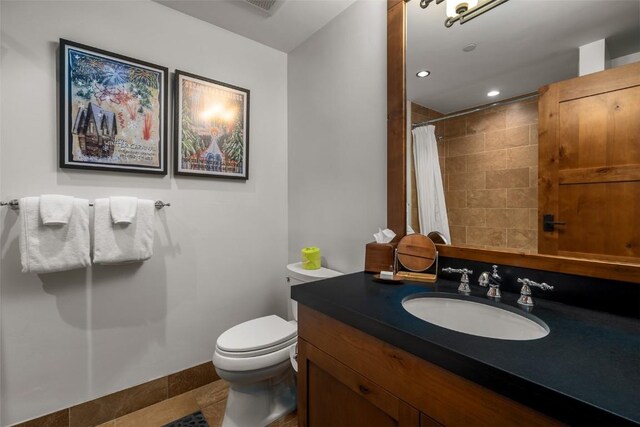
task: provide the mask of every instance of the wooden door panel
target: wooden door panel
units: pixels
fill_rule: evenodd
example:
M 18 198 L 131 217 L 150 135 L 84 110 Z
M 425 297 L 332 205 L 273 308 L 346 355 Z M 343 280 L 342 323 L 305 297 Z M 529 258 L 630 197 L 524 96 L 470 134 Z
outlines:
M 347 366 L 339 362 L 324 352 L 311 345 L 309 345 L 307 356 L 310 361 L 310 365 L 317 366 L 324 371 L 336 379 L 355 394 L 369 402 L 394 419 L 398 419 L 399 417 L 401 402 L 399 398 L 391 394 L 373 382 L 362 376 Z
M 567 256 L 581 256 L 585 254 L 619 257 L 618 259 L 627 258 L 631 261 L 640 257 L 640 181 L 634 182 L 594 183 L 571 185 L 561 185 L 559 189 L 559 219 L 567 219 L 567 225 L 559 228 L 558 253 Z
M 309 421 L 309 427 L 341 426 L 348 427 L 394 427 L 398 425 L 393 418 L 361 396 L 355 393 L 351 389 L 316 365 L 311 363 L 308 369 L 308 399 L 310 403 L 308 411 Z
M 558 232 L 543 232 L 542 218 L 544 214 L 558 214 L 558 191 L 559 173 L 558 166 L 559 160 L 558 123 L 559 85 L 551 85 L 540 89 L 539 104 L 538 108 L 539 112 L 538 137 L 539 141 L 538 201 L 538 254 L 544 254 L 557 255 Z
M 569 100 L 591 96 L 626 88 L 640 85 L 640 74 L 637 70 L 640 68 L 640 64 L 637 63 L 618 67 L 561 82 L 559 89 L 559 100 L 563 102 Z
M 640 164 L 640 102 L 640 86 L 560 103 L 559 112 L 560 154 L 558 166 L 560 170 Z
M 381 387 L 299 337 L 298 344 L 298 359 L 299 365 L 298 380 L 299 412 L 298 422 L 301 427 L 360 427 L 418 427 L 420 422 L 418 411 Z
M 636 263 L 640 256 L 640 156 L 640 63 L 638 63 L 554 84 L 541 89 L 539 135 L 540 150 L 539 159 L 539 210 L 538 253 Z M 566 222 L 554 231 L 544 231 L 541 217 L 546 214 L 552 214 L 555 221 Z M 582 97 L 567 97 L 569 93 L 580 94 Z
M 589 97 L 559 104 L 559 120 L 558 124 L 559 140 L 559 161 L 558 166 L 559 170 L 563 170 L 584 167 L 600 166 L 606 157 L 606 116 L 594 113 L 594 100 Z
M 604 183 L 632 181 L 640 181 L 640 164 L 630 164 L 632 165 L 612 166 L 585 168 L 570 169 L 559 171 L 559 185 L 568 184 Z

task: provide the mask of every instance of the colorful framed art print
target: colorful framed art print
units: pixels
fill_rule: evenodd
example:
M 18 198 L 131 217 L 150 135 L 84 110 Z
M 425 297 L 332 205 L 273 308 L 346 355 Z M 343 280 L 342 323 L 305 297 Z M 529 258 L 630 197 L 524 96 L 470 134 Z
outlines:
M 60 167 L 65 168 L 167 174 L 167 132 L 168 72 L 167 68 L 66 40 L 61 39 L 59 52 L 60 72 Z
M 175 174 L 215 178 L 248 179 L 249 153 L 249 109 L 250 91 L 246 89 L 181 71 L 175 71 L 174 128 L 174 144 Z

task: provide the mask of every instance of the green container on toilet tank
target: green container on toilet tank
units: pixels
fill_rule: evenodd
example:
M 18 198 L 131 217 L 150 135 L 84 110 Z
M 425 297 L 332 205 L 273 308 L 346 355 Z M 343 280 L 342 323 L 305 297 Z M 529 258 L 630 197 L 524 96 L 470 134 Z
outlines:
M 321 268 L 321 255 L 319 247 L 306 247 L 301 250 L 301 259 L 303 268 L 307 270 L 315 270 Z

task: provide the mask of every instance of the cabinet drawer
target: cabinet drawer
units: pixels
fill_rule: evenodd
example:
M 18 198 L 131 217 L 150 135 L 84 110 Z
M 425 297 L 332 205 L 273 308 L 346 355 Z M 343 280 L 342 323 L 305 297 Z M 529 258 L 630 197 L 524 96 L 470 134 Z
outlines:
M 419 415 L 418 411 L 370 380 L 364 377 L 325 353 L 299 338 L 298 347 L 299 351 L 298 356 L 299 370 L 298 377 L 299 395 L 305 395 L 300 400 L 299 427 L 337 427 L 341 426 L 350 427 L 419 427 Z

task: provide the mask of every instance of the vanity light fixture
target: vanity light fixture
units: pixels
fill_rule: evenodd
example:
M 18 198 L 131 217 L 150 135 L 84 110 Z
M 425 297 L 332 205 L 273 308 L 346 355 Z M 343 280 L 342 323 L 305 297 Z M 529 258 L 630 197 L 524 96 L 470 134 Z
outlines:
M 428 76 L 432 73 L 430 71 L 426 70 L 422 70 L 418 72 L 417 71 L 416 76 L 419 78 L 423 78 Z
M 453 18 L 477 6 L 479 0 L 446 0 L 446 14 L 448 18 Z
M 492 97 L 494 97 L 500 94 L 500 91 L 496 90 L 492 90 L 487 93 L 487 96 Z
M 447 19 L 445 21 L 445 27 L 450 28 L 455 22 L 459 21 L 461 25 L 509 0 L 446 0 L 446 6 Z M 433 1 L 436 5 L 445 1 L 445 0 L 420 0 L 420 4 L 421 8 L 426 9 Z

